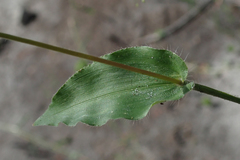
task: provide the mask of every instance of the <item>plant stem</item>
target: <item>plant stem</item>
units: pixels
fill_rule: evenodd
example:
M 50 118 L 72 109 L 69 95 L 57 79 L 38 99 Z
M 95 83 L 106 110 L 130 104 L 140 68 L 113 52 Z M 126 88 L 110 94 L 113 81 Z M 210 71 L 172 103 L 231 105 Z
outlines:
M 162 75 L 152 72 L 133 67 L 119 63 L 100 58 L 82 53 L 66 49 L 59 47 L 36 41 L 11 35 L 9 34 L 1 33 L 0 31 L 0 37 L 11 40 L 17 41 L 23 43 L 28 44 L 47 49 L 78 57 L 93 61 L 99 62 L 105 64 L 113 66 L 127 70 L 157 78 L 177 84 L 182 85 L 186 84 L 188 81 L 183 82 L 180 80 L 175 79 Z M 199 84 L 195 83 L 195 85 L 193 89 L 194 90 L 207 94 L 237 103 L 240 104 L 240 98 L 221 91 L 212 88 Z
M 127 70 L 142 74 L 146 75 L 160 79 L 177 84 L 182 85 L 183 85 L 183 82 L 180 80 L 175 79 L 162 75 L 152 72 L 144 70 L 126 65 L 112 61 L 111 61 L 93 56 L 78 52 L 70 50 L 55 46 L 40 42 L 39 42 L 32 40 L 15 36 L 9 34 L 1 33 L 0 31 L 0 37 L 11 40 L 17 41 L 23 43 L 32 45 L 43 48 L 70 55 L 82 58 L 89 60 L 98 62 L 109 65 L 113 66 Z
M 229 94 L 215 89 L 199 84 L 195 83 L 195 85 L 193 89 L 194 90 L 207 94 L 217 97 L 227 100 L 240 104 L 240 98 Z

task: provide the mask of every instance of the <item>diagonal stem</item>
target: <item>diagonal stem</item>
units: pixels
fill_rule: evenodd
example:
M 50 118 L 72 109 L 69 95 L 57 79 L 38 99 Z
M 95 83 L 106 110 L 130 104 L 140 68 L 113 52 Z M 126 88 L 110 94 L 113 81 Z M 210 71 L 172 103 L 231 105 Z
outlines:
M 0 32 L 0 37 L 7 39 L 16 41 L 28 44 L 47 49 L 78 57 L 94 61 L 113 66 L 127 70 L 146 75 L 160 79 L 171 82 L 176 84 L 183 85 L 187 83 L 189 82 L 187 81 L 183 82 L 179 80 L 175 79 L 162 75 L 152 72 L 133 67 L 119 63 L 100 58 L 82 53 L 70 50 L 55 46 L 35 41 L 28 39 L 15 36 L 3 33 Z M 193 89 L 194 90 L 207 94 L 217 97 L 234 102 L 240 104 L 240 98 L 226 93 L 209 87 L 199 84 L 195 83 L 195 85 Z
M 160 79 L 177 84 L 182 85 L 183 85 L 183 82 L 181 80 L 175 79 L 162 75 L 152 72 L 144 70 L 126 65 L 112 61 L 111 61 L 93 56 L 78 52 L 66 49 L 59 47 L 36 41 L 12 35 L 3 33 L 0 32 L 0 37 L 11 40 L 17 41 L 23 43 L 32 45 L 43 48 L 70 55 L 93 61 L 98 62 L 109 65 L 124 69 L 130 71 L 146 75 Z

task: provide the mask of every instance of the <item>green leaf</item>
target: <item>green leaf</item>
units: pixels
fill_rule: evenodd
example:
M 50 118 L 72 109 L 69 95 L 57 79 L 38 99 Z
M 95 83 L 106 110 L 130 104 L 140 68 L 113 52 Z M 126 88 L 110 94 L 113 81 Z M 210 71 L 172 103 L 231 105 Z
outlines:
M 110 119 L 116 119 L 123 118 L 133 120 L 137 120 L 146 116 L 149 110 L 154 104 L 167 101 L 177 100 L 183 97 L 188 91 L 192 90 L 194 83 L 190 82 L 183 85 L 176 84 L 152 77 L 129 71 L 108 65 L 96 62 L 94 62 L 75 74 L 62 86 L 52 99 L 52 102 L 47 110 L 34 124 L 35 126 L 42 125 L 47 125 L 56 126 L 61 122 L 70 126 L 75 126 L 79 121 L 90 125 L 97 126 L 103 125 Z M 178 56 L 176 54 L 166 50 L 160 50 L 144 46 L 123 49 L 110 54 L 104 55 L 102 58 L 106 59 L 153 72 L 167 76 L 185 82 L 188 72 L 187 66 L 184 61 Z

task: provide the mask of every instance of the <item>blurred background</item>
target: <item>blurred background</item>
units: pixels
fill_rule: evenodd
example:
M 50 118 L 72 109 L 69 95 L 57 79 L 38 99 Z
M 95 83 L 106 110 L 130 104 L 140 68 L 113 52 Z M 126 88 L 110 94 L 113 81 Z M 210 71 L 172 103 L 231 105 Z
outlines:
M 238 160 L 240 156 L 240 105 L 193 91 L 187 94 L 183 99 L 176 101 L 153 106 L 149 113 L 143 120 L 133 121 L 123 119 L 110 121 L 102 127 L 92 127 L 85 124 L 79 123 L 74 127 L 68 127 L 62 124 L 57 127 L 32 127 L 33 122 L 47 109 L 53 95 L 70 76 L 89 62 L 78 58 L 15 42 L 0 39 L 0 150 L 1 160 L 68 160 L 72 159 L 81 160 L 123 160 L 146 160 Z M 99 56 L 127 47 L 138 45 L 146 45 L 161 49 L 168 49 L 175 52 L 185 60 L 190 71 L 188 79 L 236 95 L 240 95 L 240 81 L 240 0 L 121 0 L 54 0 L 48 1 L 38 0 L 0 0 L 0 31 L 11 34 L 94 55 Z M 171 30 L 175 31 L 164 38 L 160 38 L 160 33 Z M 198 15 L 191 19 L 192 12 Z

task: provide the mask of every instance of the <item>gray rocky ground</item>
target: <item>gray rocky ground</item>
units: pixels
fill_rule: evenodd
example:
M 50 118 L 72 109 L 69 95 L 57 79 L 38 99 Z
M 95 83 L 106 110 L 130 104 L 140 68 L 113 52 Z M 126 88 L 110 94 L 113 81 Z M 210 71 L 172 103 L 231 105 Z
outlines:
M 47 108 L 52 96 L 57 90 L 75 71 L 75 66 L 80 62 L 77 58 L 10 41 L 0 53 L 0 160 L 7 160 L 15 159 L 22 160 L 51 160 L 79 159 L 83 160 L 96 159 L 116 159 L 183 160 L 238 160 L 240 156 L 239 150 L 240 146 L 240 109 L 239 105 L 192 91 L 179 101 L 154 106 L 146 118 L 138 121 L 120 120 L 111 121 L 101 127 L 91 127 L 81 123 L 74 127 L 68 127 L 62 124 L 57 127 L 33 127 L 32 124 Z M 171 24 L 201 1 L 194 1 L 158 0 L 147 0 L 143 3 L 139 0 L 128 1 L 108 0 L 68 1 L 60 0 L 42 1 L 20 0 L 0 0 L 0 31 L 84 52 L 98 56 L 126 47 L 136 39 Z M 184 29 L 161 42 L 146 44 L 155 47 L 176 50 L 188 64 L 190 71 L 189 79 L 217 88 L 235 95 L 240 95 L 240 85 L 239 81 L 240 61 L 239 31 L 240 23 L 239 17 L 240 12 L 238 0 L 224 1 L 218 0 L 210 10 Z M 36 19 L 27 25 L 20 23 L 24 9 L 37 15 Z

